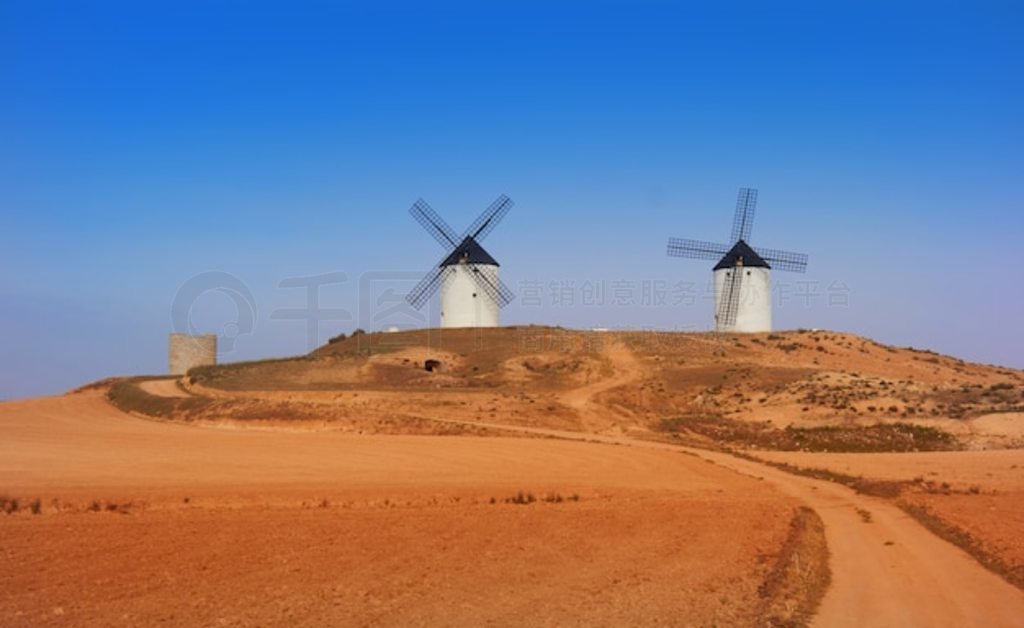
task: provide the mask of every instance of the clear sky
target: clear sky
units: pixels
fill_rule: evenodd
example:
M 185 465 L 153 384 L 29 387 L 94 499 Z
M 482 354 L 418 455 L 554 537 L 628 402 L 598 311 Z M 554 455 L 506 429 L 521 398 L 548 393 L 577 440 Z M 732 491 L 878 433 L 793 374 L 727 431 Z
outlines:
M 584 3 L 525 2 L 446 4 L 428 8 L 397 3 L 287 2 L 65 2 L 0 0 L 0 399 L 57 392 L 103 376 L 164 371 L 174 298 L 182 286 L 200 288 L 189 304 L 197 330 L 237 336 L 223 360 L 305 353 L 311 343 L 305 322 L 288 317 L 306 304 L 306 292 L 281 282 L 334 272 L 347 279 L 321 288 L 321 304 L 351 317 L 321 322 L 318 339 L 359 326 L 371 329 L 415 320 L 366 314 L 388 303 L 386 286 L 432 267 L 443 252 L 406 212 L 422 196 L 459 231 L 502 192 L 517 204 L 485 244 L 502 265 L 502 277 L 521 297 L 503 312 L 503 322 L 615 328 L 708 329 L 713 318 L 706 290 L 711 263 L 666 257 L 667 236 L 726 241 L 739 186 L 761 189 L 752 244 L 809 253 L 807 275 L 777 274 L 776 326 L 838 329 L 982 361 L 1024 368 L 1024 293 L 1017 269 L 1024 226 L 1024 8 L 1016 2 Z M 251 292 L 255 315 L 251 329 L 228 294 L 192 278 L 210 271 L 230 274 Z

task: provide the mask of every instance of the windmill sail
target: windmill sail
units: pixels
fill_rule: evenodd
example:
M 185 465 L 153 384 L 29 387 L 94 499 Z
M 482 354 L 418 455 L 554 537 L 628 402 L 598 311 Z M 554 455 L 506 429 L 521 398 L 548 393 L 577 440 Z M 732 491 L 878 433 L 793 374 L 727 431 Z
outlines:
M 514 293 L 497 277 L 492 267 L 486 266 L 478 266 L 473 269 L 473 277 L 479 286 L 499 307 L 503 307 L 509 304 L 515 297 Z
M 456 234 L 452 228 L 422 199 L 418 199 L 410 209 L 410 213 L 432 237 L 449 252 L 456 247 L 461 239 Z
M 759 247 L 755 247 L 756 252 L 774 269 L 792 272 L 802 273 L 806 271 L 808 260 L 808 256 L 805 254 L 765 248 Z
M 739 190 L 731 238 L 733 243 L 741 240 L 749 242 L 757 200 L 758 190 L 751 188 L 742 188 Z
M 406 301 L 416 309 L 421 308 L 437 290 L 440 286 L 443 273 L 452 271 L 449 267 L 436 267 L 429 272 L 424 277 L 406 296 Z
M 740 295 L 743 281 L 744 271 L 743 266 L 736 266 L 728 274 L 724 282 L 722 289 L 723 294 L 720 299 L 718 311 L 716 314 L 717 321 L 720 326 L 732 327 L 736 324 L 740 301 Z
M 724 256 L 729 250 L 730 246 L 709 242 L 677 238 L 669 238 L 667 252 L 669 256 L 694 259 L 717 260 Z
M 510 198 L 502 194 L 467 228 L 465 236 L 469 236 L 478 242 L 482 241 L 500 222 L 508 212 L 514 204 Z
M 457 235 L 448 223 L 422 199 L 418 199 L 409 210 L 414 219 L 444 248 L 445 256 L 406 296 L 406 301 L 416 309 L 421 308 L 441 286 L 447 273 L 456 272 L 455 267 L 472 268 L 471 274 L 479 289 L 501 308 L 514 300 L 514 292 L 498 278 L 496 269 L 499 264 L 478 243 L 491 233 L 513 206 L 512 200 L 503 193 L 472 222 L 462 236 Z

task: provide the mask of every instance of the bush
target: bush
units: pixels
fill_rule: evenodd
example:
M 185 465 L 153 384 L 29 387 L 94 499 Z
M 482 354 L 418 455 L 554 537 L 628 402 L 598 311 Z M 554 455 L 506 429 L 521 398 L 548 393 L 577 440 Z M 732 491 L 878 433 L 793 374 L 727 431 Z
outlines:
M 7 514 L 11 514 L 18 511 L 20 507 L 19 502 L 17 498 L 9 498 L 5 496 L 0 496 L 0 511 L 1 511 Z
M 522 505 L 527 505 L 536 501 L 535 496 L 531 493 L 526 493 L 519 491 L 515 496 L 506 499 L 505 502 L 508 503 Z

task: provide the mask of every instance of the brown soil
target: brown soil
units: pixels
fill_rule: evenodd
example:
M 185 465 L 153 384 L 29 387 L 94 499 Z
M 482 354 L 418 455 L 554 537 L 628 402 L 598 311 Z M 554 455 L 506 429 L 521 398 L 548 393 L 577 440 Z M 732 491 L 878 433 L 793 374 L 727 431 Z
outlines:
M 1005 574 L 997 575 L 945 538 L 931 533 L 892 499 L 871 496 L 828 479 L 813 479 L 722 452 L 699 450 L 658 442 L 638 441 L 618 436 L 591 435 L 539 428 L 519 427 L 522 432 L 603 443 L 627 444 L 637 448 L 690 452 L 718 465 L 760 479 L 811 507 L 822 518 L 832 569 L 832 582 L 812 623 L 821 626 L 962 626 L 1017 625 L 1024 614 L 1024 593 L 1005 578 Z M 899 457 L 912 458 L 926 454 L 903 454 Z M 838 460 L 845 456 L 833 454 Z
M 683 618 L 698 625 L 751 625 L 766 602 L 761 591 L 789 534 L 795 501 L 765 488 L 764 484 L 680 453 L 550 439 L 356 436 L 325 432 L 280 432 L 203 428 L 135 419 L 112 408 L 97 391 L 0 405 L 0 493 L 19 500 L 19 510 L 0 516 L 0 545 L 7 567 L 0 574 L 0 624 L 14 626 L 131 624 L 214 625 L 467 625 L 523 623 L 609 625 Z M 39 499 L 39 515 L 28 505 Z

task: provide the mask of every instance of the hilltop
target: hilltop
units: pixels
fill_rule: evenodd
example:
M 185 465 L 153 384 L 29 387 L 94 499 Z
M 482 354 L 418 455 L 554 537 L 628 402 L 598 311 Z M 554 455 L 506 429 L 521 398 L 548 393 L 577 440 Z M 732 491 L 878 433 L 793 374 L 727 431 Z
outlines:
M 392 433 L 451 433 L 492 431 L 485 424 L 496 423 L 718 443 L 766 449 L 844 451 L 905 451 L 1016 446 L 1024 442 L 1024 372 L 977 364 L 923 350 L 888 346 L 855 335 L 818 330 L 736 335 L 707 333 L 581 331 L 530 326 L 483 329 L 439 329 L 343 336 L 303 357 L 193 368 L 175 396 L 149 392 L 131 381 L 115 386 L 110 396 L 123 408 L 180 420 L 226 419 L 256 421 L 266 425 L 314 423 L 337 430 Z

